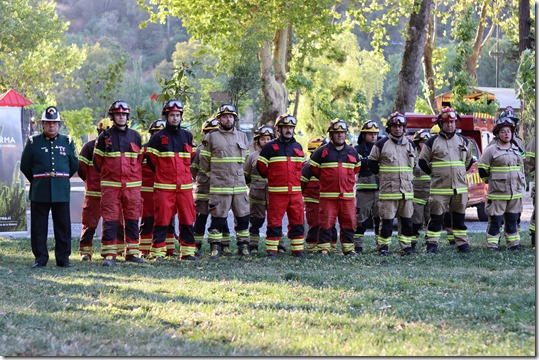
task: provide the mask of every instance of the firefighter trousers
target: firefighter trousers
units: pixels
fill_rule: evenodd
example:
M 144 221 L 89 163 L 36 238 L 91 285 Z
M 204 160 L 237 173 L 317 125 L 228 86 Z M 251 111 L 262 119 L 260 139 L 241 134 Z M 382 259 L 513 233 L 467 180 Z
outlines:
M 275 193 L 271 192 L 268 195 L 267 228 L 266 247 L 267 253 L 278 253 L 279 238 L 282 236 L 282 220 L 286 212 L 288 219 L 288 237 L 290 240 L 292 253 L 296 254 L 304 251 L 304 220 L 303 197 L 301 192 L 297 192 L 290 194 Z
M 340 239 L 343 253 L 347 254 L 354 250 L 354 230 L 356 226 L 356 211 L 354 199 L 347 200 L 339 199 L 331 199 L 321 198 L 319 205 L 319 224 L 320 228 L 319 232 L 318 245 L 319 250 L 329 250 L 331 245 L 332 235 L 332 229 L 336 224 L 337 218 L 340 225 Z

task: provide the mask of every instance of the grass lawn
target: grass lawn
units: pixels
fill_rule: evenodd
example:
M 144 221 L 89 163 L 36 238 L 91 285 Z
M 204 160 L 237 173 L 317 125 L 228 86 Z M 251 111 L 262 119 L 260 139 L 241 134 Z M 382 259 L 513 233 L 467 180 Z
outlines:
M 73 242 L 72 262 L 75 268 L 65 269 L 55 267 L 53 241 L 49 240 L 51 252 L 47 268 L 30 269 L 33 259 L 29 239 L 0 239 L 0 266 L 2 293 L 0 304 L 0 356 L 285 356 L 536 356 L 535 323 L 535 251 L 531 249 L 528 235 L 523 233 L 524 251 L 491 253 L 483 248 L 485 234 L 471 234 L 472 253 L 460 254 L 444 240 L 439 254 L 418 254 L 408 257 L 399 257 L 395 240 L 389 257 L 380 257 L 375 253 L 373 235 L 366 238 L 367 253 L 356 259 L 335 255 L 325 258 L 316 255 L 305 259 L 297 259 L 287 255 L 274 260 L 261 256 L 249 261 L 238 260 L 236 256 L 212 261 L 208 257 L 208 244 L 204 245 L 205 255 L 199 262 L 181 262 L 177 259 L 139 265 L 120 261 L 115 268 L 103 267 L 98 256 L 91 262 L 79 262 L 78 241 Z

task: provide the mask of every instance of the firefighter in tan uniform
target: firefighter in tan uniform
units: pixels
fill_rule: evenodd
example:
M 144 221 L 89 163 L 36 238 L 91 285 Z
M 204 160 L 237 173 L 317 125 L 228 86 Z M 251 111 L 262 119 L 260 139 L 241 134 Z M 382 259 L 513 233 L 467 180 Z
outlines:
M 209 177 L 204 173 L 199 171 L 200 167 L 200 152 L 203 145 L 199 145 L 196 150 L 195 154 L 192 161 L 191 168 L 192 177 L 196 185 L 194 194 L 196 213 L 196 219 L 194 225 L 194 235 L 196 246 L 195 257 L 201 257 L 202 253 L 202 245 L 206 229 L 207 220 L 209 215 L 208 203 L 210 198 L 210 194 L 209 192 L 210 186 Z M 205 135 L 212 131 L 217 130 L 219 126 L 219 122 L 213 118 L 205 121 L 202 126 L 202 133 Z M 230 234 L 227 221 L 225 223 L 223 229 L 223 237 L 228 238 Z
M 487 247 L 495 251 L 499 251 L 500 229 L 503 221 L 504 225 L 506 246 L 508 250 L 517 250 L 521 248 L 520 237 L 517 226 L 518 218 L 523 209 L 522 202 L 522 195 L 525 184 L 525 176 L 523 170 L 523 160 L 517 145 L 511 142 L 514 135 L 515 125 L 513 121 L 507 117 L 500 117 L 493 130 L 496 139 L 494 144 L 488 146 L 479 161 L 479 172 L 482 179 L 489 184 L 487 195 L 487 203 L 485 210 L 489 218 L 489 225 L 487 231 Z
M 420 154 L 419 165 L 423 171 L 431 176 L 431 194 L 429 200 L 430 218 L 425 239 L 427 246 L 427 253 L 438 253 L 438 243 L 444 220 L 444 213 L 450 211 L 451 213 L 453 232 L 458 251 L 465 253 L 471 250 L 469 244 L 465 222 L 465 214 L 468 198 L 468 191 L 465 179 L 466 170 L 470 168 L 474 161 L 472 157 L 471 148 L 467 139 L 456 132 L 456 121 L 460 118 L 452 108 L 444 108 L 437 118 L 437 123 L 441 130 L 437 136 L 433 136 L 427 141 Z
M 380 181 L 379 208 L 379 215 L 382 221 L 379 240 L 377 244 L 380 255 L 387 257 L 392 236 L 393 220 L 397 215 L 400 224 L 399 228 L 398 239 L 402 255 L 409 255 L 413 253 L 411 245 L 412 237 L 412 225 L 413 205 L 412 200 L 413 196 L 412 173 L 414 165 L 414 149 L 412 144 L 405 135 L 406 121 L 405 116 L 397 112 L 391 115 L 387 121 L 386 131 L 388 132 L 388 137 L 377 141 L 368 158 L 368 166 L 373 173 L 379 176 Z
M 535 226 L 536 222 L 535 215 L 535 171 L 535 136 L 530 139 L 530 141 L 526 147 L 526 152 L 525 165 L 526 174 L 533 177 L 533 181 L 531 184 L 531 189 L 530 189 L 533 207 L 533 210 L 530 222 L 529 228 L 531 240 L 531 244 L 535 249 Z
M 379 127 L 377 123 L 373 121 L 369 121 L 363 124 L 358 139 L 358 143 L 355 147 L 361 160 L 361 168 L 357 175 L 356 192 L 356 216 L 357 225 L 354 237 L 354 244 L 356 253 L 361 254 L 363 250 L 363 243 L 364 235 L 367 229 L 365 224 L 370 217 L 372 217 L 376 241 L 379 241 L 379 232 L 380 218 L 378 213 L 379 197 L 379 178 L 368 168 L 368 157 L 374 145 L 378 139 Z
M 223 230 L 230 208 L 234 212 L 236 224 L 236 240 L 238 247 L 238 252 L 245 258 L 251 258 L 248 248 L 249 236 L 249 212 L 250 212 L 243 166 L 249 153 L 248 138 L 244 132 L 235 128 L 233 124 L 237 121 L 238 115 L 235 107 L 229 104 L 223 104 L 219 109 L 216 117 L 219 122 L 219 129 L 209 133 L 204 137 L 200 154 L 200 171 L 210 178 L 210 199 L 208 204 L 211 217 L 211 224 L 209 228 L 209 241 L 211 245 L 211 258 L 216 259 L 223 255 L 228 256 L 232 255 L 229 246 L 229 239 L 223 239 Z
M 415 251 L 419 236 L 419 231 L 424 228 L 429 219 L 429 212 L 428 201 L 430 193 L 430 176 L 423 171 L 416 163 L 413 172 L 413 179 L 414 197 L 412 198 L 414 211 L 412 217 L 412 227 L 413 231 L 412 248 Z M 429 129 L 421 129 L 414 133 L 413 142 L 416 149 L 416 158 L 418 158 L 422 148 L 431 136 Z
M 244 165 L 244 169 L 246 181 L 249 185 L 250 219 L 249 236 L 249 243 L 248 247 L 249 251 L 252 256 L 257 255 L 260 237 L 260 230 L 266 218 L 267 206 L 267 194 L 268 188 L 267 179 L 261 177 L 257 169 L 257 161 L 260 150 L 264 145 L 275 138 L 274 130 L 268 126 L 262 126 L 255 130 L 253 140 L 256 151 L 251 152 Z

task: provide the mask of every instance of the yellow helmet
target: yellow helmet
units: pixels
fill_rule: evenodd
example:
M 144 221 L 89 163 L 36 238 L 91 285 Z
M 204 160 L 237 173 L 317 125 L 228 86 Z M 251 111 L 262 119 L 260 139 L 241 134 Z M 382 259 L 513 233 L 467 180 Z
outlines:
M 321 146 L 325 143 L 324 141 L 325 139 L 321 137 L 315 137 L 317 138 L 310 139 L 308 143 L 308 151 L 310 152 L 314 152 L 317 148 Z
M 219 126 L 219 123 L 217 119 L 213 118 L 205 121 L 202 125 L 202 129 L 201 129 L 204 134 L 206 134 L 211 131 L 213 130 L 217 130 Z
M 147 130 L 151 133 L 152 132 L 156 132 L 165 128 L 166 124 L 166 121 L 164 120 L 154 120 L 151 124 L 149 130 Z
M 98 133 L 99 133 L 107 129 L 110 129 L 113 125 L 113 123 L 111 119 L 109 118 L 103 118 L 102 121 L 101 119 L 97 125 L 97 129 Z
M 361 130 L 360 129 L 360 134 L 369 133 L 379 133 L 379 128 L 378 124 L 374 121 L 370 120 L 363 124 Z
M 437 124 L 435 124 L 435 126 L 434 124 L 430 130 L 430 134 L 433 135 L 437 135 L 439 133 L 440 129 L 439 125 Z

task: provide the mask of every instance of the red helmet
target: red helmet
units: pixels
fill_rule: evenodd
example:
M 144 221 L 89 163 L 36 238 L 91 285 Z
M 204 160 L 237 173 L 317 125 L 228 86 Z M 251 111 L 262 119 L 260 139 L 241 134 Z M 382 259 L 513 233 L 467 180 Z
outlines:
M 115 113 L 123 113 L 129 115 L 130 113 L 130 109 L 128 105 L 125 101 L 121 100 L 117 100 L 109 107 L 108 111 L 108 115 L 111 116 Z
M 453 121 L 460 120 L 460 117 L 453 108 L 449 107 L 444 107 L 441 111 L 436 120 L 437 123 L 441 130 L 442 126 L 443 121 Z
M 163 116 L 167 115 L 170 111 L 178 111 L 183 114 L 184 108 L 184 106 L 180 100 L 173 99 L 164 104 L 162 110 L 162 114 Z

